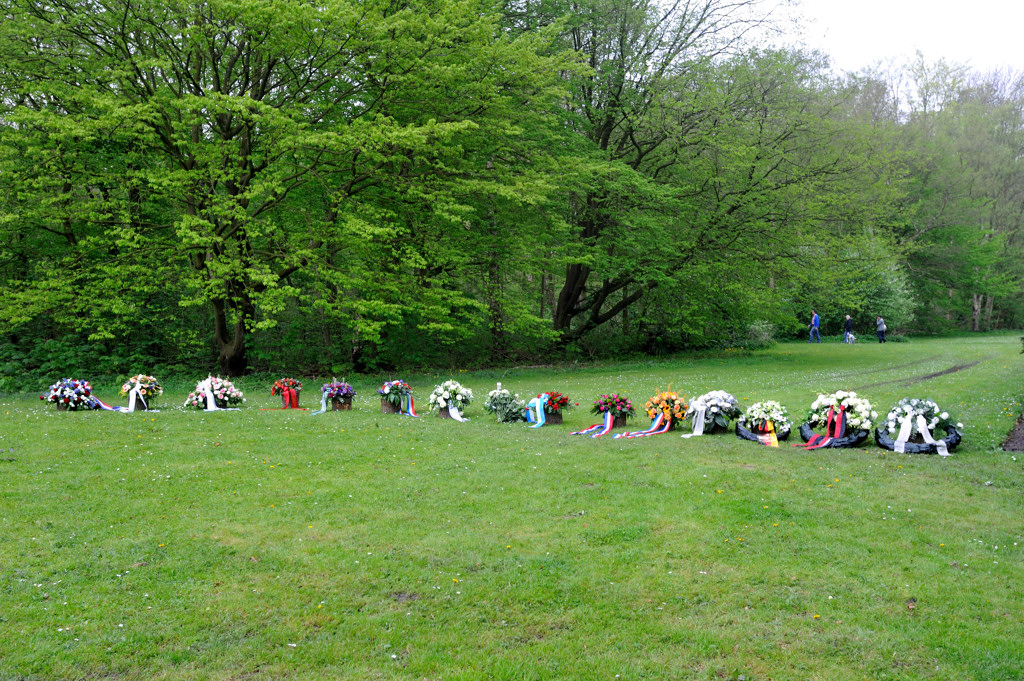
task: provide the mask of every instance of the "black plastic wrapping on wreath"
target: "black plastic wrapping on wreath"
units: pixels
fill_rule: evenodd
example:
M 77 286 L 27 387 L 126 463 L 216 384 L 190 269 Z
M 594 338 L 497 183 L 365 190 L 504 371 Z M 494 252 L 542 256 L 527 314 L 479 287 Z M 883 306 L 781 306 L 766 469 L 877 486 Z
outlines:
M 907 442 L 904 447 L 904 453 L 919 454 L 938 454 L 937 445 L 933 443 L 917 443 Z M 948 426 L 946 429 L 947 436 L 940 441 L 946 444 L 947 451 L 953 451 L 960 443 L 962 439 L 961 433 L 954 426 Z M 879 426 L 875 431 L 875 441 L 880 447 L 894 452 L 895 443 L 894 439 L 884 430 Z
M 833 438 L 826 444 L 821 448 L 845 448 L 858 446 L 865 442 L 868 438 L 870 433 L 866 430 L 859 430 L 848 434 L 840 438 Z M 809 442 L 816 434 L 807 422 L 800 426 L 800 434 L 804 442 Z
M 746 428 L 737 421 L 736 426 L 736 434 L 739 438 L 761 443 L 760 437 L 765 433 L 757 433 Z M 791 428 L 784 429 L 786 430 L 776 432 L 776 439 L 782 441 L 787 440 L 791 432 Z

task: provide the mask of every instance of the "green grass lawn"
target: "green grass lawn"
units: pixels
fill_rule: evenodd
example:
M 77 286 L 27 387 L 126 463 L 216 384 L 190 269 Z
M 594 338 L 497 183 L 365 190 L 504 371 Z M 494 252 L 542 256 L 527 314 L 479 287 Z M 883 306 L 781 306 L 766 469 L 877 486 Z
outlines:
M 270 412 L 269 381 L 241 380 L 249 400 L 243 411 L 206 414 L 179 410 L 190 385 L 167 391 L 158 414 L 62 413 L 31 397 L 0 399 L 0 679 L 1008 679 L 1024 675 L 1024 458 L 997 449 L 1021 407 L 1024 379 L 1019 339 L 1008 335 L 888 344 L 785 344 L 757 354 L 556 369 L 456 373 L 477 395 L 466 424 L 444 421 L 426 411 L 426 396 L 442 376 L 409 376 L 424 417 L 382 416 L 375 389 L 388 375 L 352 381 L 359 393 L 352 413 Z M 639 402 L 669 385 L 691 397 L 712 389 L 728 390 L 744 403 L 777 398 L 799 419 L 819 392 L 854 388 L 883 414 L 901 396 L 931 397 L 966 423 L 964 443 L 952 457 L 899 455 L 871 446 L 850 450 L 770 449 L 726 435 L 682 440 L 677 433 L 628 441 L 568 436 L 570 431 L 595 422 L 588 405 L 600 393 L 617 390 Z M 480 405 L 497 380 L 526 396 L 557 389 L 580 401 L 563 425 L 537 429 L 493 423 Z M 308 380 L 303 403 L 314 407 L 320 382 Z M 98 385 L 96 394 L 117 403 L 115 385 Z

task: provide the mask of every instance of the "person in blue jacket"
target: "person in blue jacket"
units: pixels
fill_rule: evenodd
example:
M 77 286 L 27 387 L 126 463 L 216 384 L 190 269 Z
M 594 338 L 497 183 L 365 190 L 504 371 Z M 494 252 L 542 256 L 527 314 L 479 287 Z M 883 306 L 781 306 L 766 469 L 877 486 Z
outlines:
M 821 342 L 819 330 L 820 322 L 819 314 L 812 308 L 812 318 L 809 326 L 810 330 L 810 334 L 809 343 L 817 339 L 816 342 L 820 343 Z

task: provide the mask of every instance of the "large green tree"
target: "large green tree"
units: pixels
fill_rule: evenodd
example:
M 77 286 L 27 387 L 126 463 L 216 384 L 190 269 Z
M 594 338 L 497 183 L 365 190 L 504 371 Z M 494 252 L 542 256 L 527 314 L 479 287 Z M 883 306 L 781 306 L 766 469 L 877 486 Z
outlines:
M 0 36 L 0 168 L 3 240 L 10 261 L 0 317 L 8 327 L 45 315 L 95 338 L 123 334 L 168 290 L 179 305 L 207 307 L 212 318 L 221 370 L 232 375 L 247 369 L 246 334 L 270 326 L 300 291 L 295 282 L 302 275 L 323 309 L 356 319 L 355 331 L 373 339 L 390 322 L 422 303 L 425 329 L 448 328 L 443 318 L 460 291 L 443 287 L 433 296 L 401 296 L 404 281 L 425 288 L 437 276 L 418 247 L 434 242 L 431 232 L 461 226 L 469 209 L 462 197 L 506 189 L 510 149 L 520 149 L 519 112 L 546 110 L 561 63 L 544 55 L 547 41 L 543 32 L 517 37 L 503 31 L 492 5 L 476 1 L 375 2 L 274 0 L 189 2 L 144 0 L 59 1 L 4 0 Z

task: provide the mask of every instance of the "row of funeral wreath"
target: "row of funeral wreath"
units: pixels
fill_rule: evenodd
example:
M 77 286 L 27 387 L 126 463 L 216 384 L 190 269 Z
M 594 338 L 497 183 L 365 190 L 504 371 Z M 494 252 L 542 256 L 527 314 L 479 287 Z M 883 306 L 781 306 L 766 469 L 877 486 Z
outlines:
M 896 452 L 949 454 L 960 442 L 963 425 L 955 421 L 931 399 L 904 398 L 892 407 L 881 422 L 869 401 L 853 392 L 839 391 L 817 396 L 798 431 L 803 442 L 792 446 L 807 449 L 856 447 L 865 443 L 873 426 L 877 445 Z M 645 430 L 619 432 L 612 437 L 630 439 L 668 433 L 688 420 L 691 430 L 684 438 L 725 433 L 733 420 L 739 438 L 775 447 L 788 438 L 794 427 L 786 408 L 776 401 L 757 402 L 742 412 L 735 397 L 724 391 L 710 391 L 687 403 L 684 395 L 666 390 L 651 397 L 644 406 L 652 425 Z M 107 405 L 95 396 L 88 381 L 64 378 L 56 383 L 39 399 L 56 404 L 59 410 L 96 409 L 125 412 L 152 409 L 153 401 L 164 392 L 156 378 L 141 374 L 126 380 L 120 392 L 130 400 L 127 407 Z M 561 421 L 562 413 L 579 404 L 560 392 L 544 392 L 527 401 L 499 385 L 488 394 L 483 407 L 501 422 L 526 421 L 533 429 Z M 211 376 L 199 382 L 183 406 L 206 411 L 228 410 L 245 402 L 244 394 L 228 380 Z M 602 422 L 572 433 L 596 438 L 625 427 L 627 420 L 637 414 L 631 399 L 617 393 L 599 395 L 590 411 L 602 417 Z M 453 380 L 437 385 L 429 397 L 429 408 L 443 417 L 465 422 L 464 412 L 473 399 L 472 391 Z M 386 381 L 378 390 L 382 412 L 417 416 L 411 386 L 402 380 Z M 333 380 L 321 387 L 321 409 L 313 414 L 323 414 L 331 403 L 334 410 L 350 410 L 355 391 L 350 384 Z M 299 409 L 300 380 L 284 377 L 273 384 L 270 394 L 282 397 L 283 409 Z

